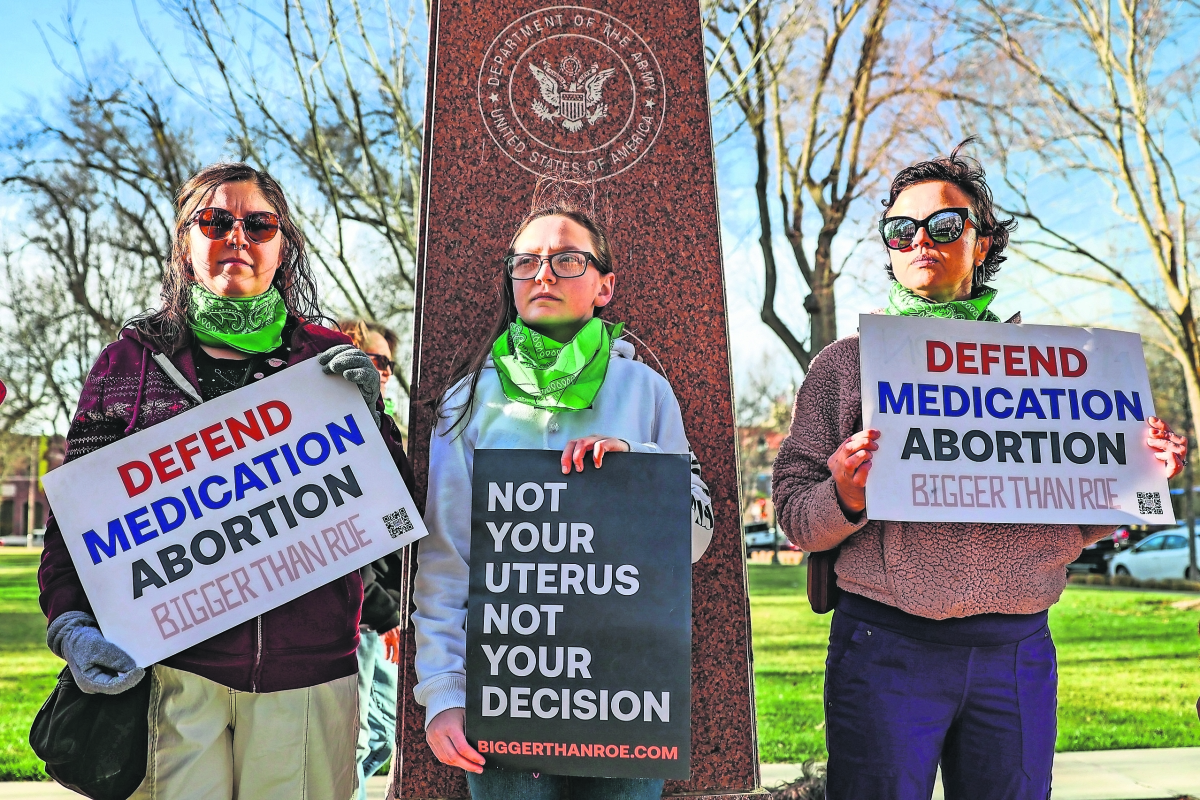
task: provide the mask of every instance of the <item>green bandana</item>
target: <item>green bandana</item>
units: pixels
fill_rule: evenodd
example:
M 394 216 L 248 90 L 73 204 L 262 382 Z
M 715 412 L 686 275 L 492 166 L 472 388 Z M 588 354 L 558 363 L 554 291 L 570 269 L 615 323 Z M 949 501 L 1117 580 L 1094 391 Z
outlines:
M 282 332 L 286 319 L 286 305 L 279 291 L 273 286 L 261 295 L 245 298 L 223 297 L 215 294 L 198 283 L 191 285 L 189 312 L 189 323 L 198 341 L 202 344 L 233 349 L 245 353 L 267 353 L 282 345 Z
M 1000 322 L 1001 320 L 987 308 L 998 292 L 994 289 L 986 286 L 977 288 L 970 299 L 937 303 L 922 297 L 895 281 L 889 293 L 887 314 L 922 317 L 934 317 L 974 321 Z
M 492 355 L 505 395 L 513 401 L 552 411 L 581 410 L 590 407 L 605 378 L 609 361 L 612 340 L 621 334 L 623 322 L 611 327 L 594 317 L 565 345 L 554 341 L 529 328 L 519 318 L 493 344 Z

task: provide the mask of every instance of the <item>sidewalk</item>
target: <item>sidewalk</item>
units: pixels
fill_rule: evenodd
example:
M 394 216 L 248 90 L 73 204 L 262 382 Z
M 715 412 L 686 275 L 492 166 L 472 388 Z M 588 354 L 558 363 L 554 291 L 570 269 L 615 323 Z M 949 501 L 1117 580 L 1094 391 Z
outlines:
M 1061 753 L 1056 755 L 1053 791 L 1054 800 L 1175 800 L 1188 796 L 1200 799 L 1200 748 L 1150 749 Z M 66 800 L 79 797 L 53 783 L 0 783 L 0 800 Z M 764 764 L 761 768 L 763 786 L 770 788 L 795 780 L 800 774 L 800 766 L 792 764 Z M 386 777 L 369 778 L 367 795 L 370 800 L 384 800 L 386 787 Z M 939 779 L 933 800 L 944 800 Z
M 0 800 L 69 800 L 73 798 L 78 800 L 81 796 L 63 788 L 52 782 L 0 782 Z M 367 800 L 384 800 L 387 786 L 387 778 L 383 776 L 376 776 L 367 780 Z
M 1182 797 L 1200 798 L 1200 748 L 1166 748 L 1062 753 L 1056 754 L 1053 785 L 1053 800 L 1175 800 Z M 801 773 L 799 764 L 764 764 L 761 768 L 763 786 L 771 788 L 797 779 Z M 933 800 L 943 800 L 940 777 Z

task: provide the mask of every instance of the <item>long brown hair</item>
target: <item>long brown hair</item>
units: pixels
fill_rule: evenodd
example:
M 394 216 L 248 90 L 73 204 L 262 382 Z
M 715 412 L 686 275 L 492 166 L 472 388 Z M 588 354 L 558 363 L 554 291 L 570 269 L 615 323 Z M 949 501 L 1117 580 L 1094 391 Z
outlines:
M 458 363 L 437 396 L 426 402 L 434 409 L 439 421 L 457 416 L 450 429 L 469 420 L 473 411 L 477 386 L 484 366 L 491 353 L 493 344 L 518 318 L 512 281 L 502 267 L 496 280 L 497 314 L 490 332 L 472 358 Z M 595 209 L 586 209 L 581 203 L 559 192 L 555 197 L 538 202 L 519 224 L 510 241 L 506 256 L 515 254 L 515 242 L 533 221 L 544 217 L 559 216 L 572 220 L 588 231 L 597 268 L 602 275 L 614 272 L 613 250 L 607 228 L 599 219 Z M 449 408 L 447 402 L 453 388 L 469 376 L 469 390 L 466 401 L 460 406 Z M 594 313 L 598 316 L 602 309 L 597 308 Z
M 196 280 L 190 256 L 188 237 L 194 215 L 221 185 L 233 183 L 253 183 L 272 207 L 280 220 L 280 234 L 283 238 L 279 266 L 272 281 L 283 297 L 289 316 L 315 321 L 324 319 L 320 309 L 316 285 L 308 261 L 303 236 L 292 217 L 288 203 L 280 184 L 268 173 L 241 162 L 211 164 L 199 170 L 180 187 L 175 199 L 176 214 L 170 258 L 164 272 L 161 293 L 161 308 L 136 316 L 128 324 L 170 353 L 189 342 L 188 310 L 191 284 Z

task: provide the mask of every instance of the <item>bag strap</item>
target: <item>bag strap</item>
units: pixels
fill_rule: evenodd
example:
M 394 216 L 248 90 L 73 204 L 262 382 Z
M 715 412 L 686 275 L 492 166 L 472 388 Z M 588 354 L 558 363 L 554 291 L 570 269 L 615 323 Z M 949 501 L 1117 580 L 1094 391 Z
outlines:
M 179 371 L 165 354 L 154 352 L 151 356 L 155 362 L 175 385 L 197 404 L 203 403 L 202 397 L 185 377 Z

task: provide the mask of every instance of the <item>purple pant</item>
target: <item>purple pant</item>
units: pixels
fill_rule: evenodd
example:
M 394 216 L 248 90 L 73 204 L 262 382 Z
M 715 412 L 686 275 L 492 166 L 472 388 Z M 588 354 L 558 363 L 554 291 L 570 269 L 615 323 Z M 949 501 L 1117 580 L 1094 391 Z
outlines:
M 940 762 L 946 800 L 1045 800 L 1049 797 L 1056 730 L 1057 672 L 1054 646 L 1043 614 L 1022 616 L 992 615 L 940 622 L 924 620 L 860 597 L 843 593 L 832 622 L 825 686 L 827 746 L 829 750 L 827 800 L 929 800 Z

